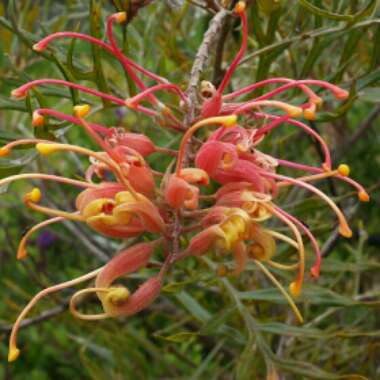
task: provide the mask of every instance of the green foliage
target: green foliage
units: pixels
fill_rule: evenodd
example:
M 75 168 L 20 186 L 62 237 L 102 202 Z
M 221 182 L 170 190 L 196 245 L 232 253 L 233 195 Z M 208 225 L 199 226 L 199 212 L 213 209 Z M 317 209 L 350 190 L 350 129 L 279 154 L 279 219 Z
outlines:
M 355 208 L 352 224 L 355 228 L 354 238 L 347 242 L 340 238 L 323 263 L 322 276 L 318 283 L 309 283 L 298 303 L 306 319 L 305 325 L 297 325 L 282 296 L 253 264 L 238 278 L 218 278 L 215 274 L 217 257 L 183 262 L 171 273 L 173 281 L 165 287 L 162 296 L 151 308 L 130 319 L 86 323 L 75 321 L 64 308 L 56 316 L 21 330 L 22 358 L 12 366 L 0 366 L 0 377 L 16 379 L 134 379 L 262 379 L 273 369 L 286 379 L 376 379 L 379 375 L 379 263 L 377 255 L 380 240 L 378 202 L 380 151 L 378 137 L 380 125 L 377 118 L 366 127 L 367 118 L 380 103 L 380 15 L 376 0 L 356 1 L 321 0 L 259 1 L 249 3 L 250 36 L 249 49 L 230 86 L 235 89 L 269 76 L 300 78 L 310 77 L 332 81 L 350 90 L 350 99 L 338 108 L 325 108 L 313 125 L 326 138 L 333 150 L 336 164 L 343 160 L 351 165 L 354 176 L 372 191 L 372 203 Z M 43 87 L 24 102 L 10 99 L 10 91 L 25 81 L 45 77 L 82 81 L 92 87 L 126 97 L 135 93 L 135 88 L 112 57 L 85 42 L 61 40 L 40 54 L 30 49 L 41 37 L 59 30 L 84 31 L 96 36 L 103 35 L 104 17 L 114 11 L 128 8 L 134 1 L 11 1 L 0 3 L 0 144 L 6 143 L 21 136 L 32 136 L 31 111 L 38 106 L 51 105 L 63 112 L 70 110 L 72 105 L 82 102 L 96 105 L 95 121 L 146 133 L 160 146 L 178 146 L 178 137 L 152 124 L 150 120 L 128 111 L 120 115 L 107 101 L 100 105 L 90 96 L 56 87 Z M 31 257 L 24 264 L 15 260 L 17 244 L 23 232 L 37 221 L 36 215 L 20 208 L 20 198 L 32 185 L 13 184 L 0 199 L 0 275 L 2 287 L 0 309 L 0 356 L 6 357 L 7 327 L 34 293 L 47 285 L 64 281 L 98 266 L 117 249 L 118 243 L 96 236 L 85 227 L 69 225 L 50 227 L 58 239 L 47 250 L 31 247 Z M 117 36 L 126 53 L 152 71 L 186 88 L 192 62 L 213 13 L 195 5 L 204 1 L 156 1 L 141 10 Z M 27 147 L 19 150 L 12 160 L 1 160 L 0 178 L 23 170 L 29 172 L 42 167 L 78 176 L 84 160 L 71 155 L 42 162 Z M 267 151 L 308 163 L 322 160 L 316 147 L 296 129 L 277 130 L 266 146 Z M 331 226 L 324 225 L 326 209 L 300 192 L 284 196 L 283 201 L 316 231 L 321 245 L 328 239 Z M 82 132 L 51 120 L 43 130 L 44 136 L 88 143 Z M 75 190 L 46 183 L 50 202 L 60 208 L 71 209 Z M 342 184 L 328 182 L 325 186 L 349 213 L 357 202 Z M 224 50 L 223 62 L 230 62 L 238 48 L 239 36 L 232 21 Z M 67 302 L 70 292 L 63 292 L 47 299 L 37 306 L 33 317 Z M 219 62 L 214 63 L 215 47 L 203 77 L 211 79 Z M 160 170 L 170 163 L 153 159 L 151 165 Z M 293 252 L 281 249 L 279 259 L 292 258 Z M 288 279 L 286 273 L 276 272 L 277 277 Z M 162 97 L 170 104 L 171 97 Z

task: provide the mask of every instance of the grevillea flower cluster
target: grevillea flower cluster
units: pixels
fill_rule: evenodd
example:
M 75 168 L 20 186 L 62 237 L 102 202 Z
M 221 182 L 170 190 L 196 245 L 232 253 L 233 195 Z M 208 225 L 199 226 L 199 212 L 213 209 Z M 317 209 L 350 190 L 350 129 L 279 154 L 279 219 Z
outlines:
M 349 178 L 349 166 L 342 164 L 333 169 L 329 149 L 321 136 L 300 119 L 314 120 L 316 113 L 322 106 L 322 99 L 312 88 L 318 88 L 328 92 L 340 102 L 348 97 L 348 91 L 326 82 L 317 80 L 294 80 L 286 78 L 271 78 L 226 94 L 231 77 L 247 49 L 248 25 L 244 2 L 238 2 L 232 13 L 242 21 L 242 44 L 219 86 L 203 81 L 199 90 L 199 105 L 190 124 L 186 121 L 190 104 L 189 95 L 178 86 L 144 68 L 123 54 L 117 43 L 113 30 L 114 24 L 125 22 L 126 14 L 122 12 L 108 16 L 106 27 L 107 39 L 103 40 L 76 32 L 60 32 L 51 34 L 34 45 L 34 51 L 41 52 L 56 41 L 64 38 L 79 39 L 98 46 L 116 58 L 139 90 L 137 95 L 126 99 L 78 84 L 58 79 L 40 79 L 29 82 L 12 91 L 12 96 L 21 100 L 36 86 L 58 85 L 78 90 L 132 111 L 147 115 L 162 128 L 169 128 L 182 136 L 178 150 L 159 147 L 146 135 L 90 122 L 92 108 L 87 104 L 76 104 L 72 116 L 46 107 L 33 111 L 32 126 L 40 129 L 50 117 L 81 127 L 98 146 L 96 151 L 82 146 L 39 139 L 21 139 L 0 148 L 0 156 L 8 156 L 17 145 L 33 145 L 42 157 L 68 152 L 89 157 L 89 164 L 82 180 L 41 173 L 25 173 L 2 179 L 0 185 L 23 179 L 40 179 L 71 185 L 79 189 L 74 213 L 43 206 L 43 193 L 36 187 L 24 196 L 26 207 L 51 217 L 29 230 L 20 241 L 17 259 L 26 258 L 28 240 L 38 229 L 67 220 L 87 224 L 89 228 L 104 236 L 119 239 L 146 237 L 118 253 L 102 267 L 80 277 L 42 290 L 29 303 L 16 320 L 10 337 L 9 362 L 19 356 L 16 339 L 20 324 L 35 303 L 48 294 L 94 279 L 94 285 L 78 291 L 71 297 L 70 310 L 74 316 L 86 320 L 96 320 L 111 317 L 130 316 L 148 307 L 159 295 L 169 270 L 178 262 L 187 258 L 217 253 L 222 259 L 231 256 L 235 262 L 233 267 L 219 264 L 217 275 L 239 275 L 252 260 L 283 293 L 298 319 L 303 319 L 293 299 L 300 295 L 305 275 L 304 236 L 310 241 L 315 254 L 315 263 L 308 269 L 314 278 L 320 275 L 321 255 L 317 240 L 305 224 L 281 208 L 276 201 L 283 188 L 301 187 L 326 202 L 337 218 L 340 234 L 348 238 L 352 234 L 344 215 L 335 203 L 312 183 L 331 176 L 356 188 L 360 201 L 368 201 L 369 197 L 361 185 Z M 260 152 L 260 145 L 274 129 L 286 126 L 298 128 L 316 140 L 324 153 L 324 163 L 319 167 L 289 161 Z M 149 265 L 156 249 L 164 257 L 156 273 L 133 292 L 116 281 Z M 275 261 L 277 241 L 284 241 L 297 251 L 297 262 L 287 264 Z M 104 311 L 99 314 L 84 314 L 79 311 L 79 301 L 88 293 L 95 293 Z M 153 170 L 146 160 L 152 153 L 173 156 L 176 166 L 170 165 L 163 173 Z M 287 292 L 267 267 L 296 272 Z M 306 102 L 294 105 L 278 100 L 279 96 L 294 88 L 303 93 Z M 178 108 L 174 111 L 160 101 L 157 94 L 168 91 L 178 97 Z M 290 230 L 290 236 L 267 227 L 267 220 L 277 220 Z M 281 167 L 294 169 L 294 178 L 281 173 Z M 255 90 L 270 86 L 271 90 L 255 97 Z M 148 88 L 145 84 L 145 79 L 156 83 Z M 217 186 L 217 191 L 211 194 L 209 190 Z

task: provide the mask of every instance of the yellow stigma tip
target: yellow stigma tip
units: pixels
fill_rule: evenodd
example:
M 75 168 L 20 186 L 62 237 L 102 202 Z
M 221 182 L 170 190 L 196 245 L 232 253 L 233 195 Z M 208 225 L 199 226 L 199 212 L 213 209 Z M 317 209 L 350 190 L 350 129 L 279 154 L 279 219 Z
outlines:
M 364 191 L 360 191 L 358 194 L 358 197 L 361 202 L 369 202 L 370 198 L 369 194 Z
M 36 148 L 39 153 L 43 155 L 48 155 L 57 151 L 59 146 L 58 144 L 50 143 L 38 143 L 37 145 L 36 143 Z
M 288 105 L 286 110 L 287 112 L 290 117 L 298 117 L 302 115 L 303 113 L 303 112 L 302 108 L 289 105 Z
M 228 116 L 222 117 L 223 118 L 222 122 L 223 126 L 227 128 L 230 127 L 235 126 L 237 122 L 237 115 L 233 114 Z
M 25 201 L 30 201 L 34 203 L 39 203 L 42 197 L 42 196 L 41 192 L 39 188 L 34 188 L 33 190 L 25 195 Z
M 91 108 L 88 104 L 84 104 L 82 105 L 77 105 L 73 107 L 73 112 L 76 117 L 82 118 L 86 116 L 87 116 L 91 109 Z
M 292 282 L 289 286 L 289 290 L 291 295 L 296 298 L 300 296 L 301 292 L 301 288 L 297 282 Z
M 16 360 L 17 360 L 18 356 L 19 358 L 20 350 L 18 348 L 14 347 L 9 349 L 8 358 L 8 362 L 12 362 Z
M 39 113 L 37 112 L 39 111 L 34 111 L 32 117 L 32 126 L 35 127 L 39 127 L 44 125 L 45 120 L 44 116 Z
M 114 15 L 115 20 L 119 23 L 122 23 L 126 21 L 127 17 L 127 13 L 125 12 L 119 12 Z
M 345 177 L 349 176 L 350 172 L 350 167 L 348 165 L 344 164 L 341 164 L 338 166 L 338 170 L 339 174 Z
M 113 304 L 116 305 L 121 304 L 128 300 L 130 293 L 128 289 L 124 287 L 119 287 L 111 290 L 110 291 L 107 295 L 107 300 Z
M 352 233 L 351 229 L 347 226 L 340 226 L 339 228 L 339 232 L 342 236 L 346 238 L 350 238 L 352 237 Z
M 245 11 L 246 5 L 247 4 L 243 1 L 239 1 L 235 6 L 234 11 L 238 14 L 240 14 Z
M 10 153 L 10 149 L 6 147 L 1 147 L 0 150 L 0 157 L 4 157 L 9 155 Z

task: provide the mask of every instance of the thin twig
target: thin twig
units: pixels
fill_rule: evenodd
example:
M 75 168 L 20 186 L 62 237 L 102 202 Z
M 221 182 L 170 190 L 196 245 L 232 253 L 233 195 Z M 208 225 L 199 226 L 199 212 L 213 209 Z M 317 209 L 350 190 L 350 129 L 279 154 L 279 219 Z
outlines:
M 347 150 L 349 148 L 354 145 L 357 141 L 367 134 L 375 124 L 375 120 L 376 121 L 380 114 L 380 103 L 372 110 L 368 116 L 363 122 L 349 138 L 339 147 L 334 155 L 334 161 L 337 161 Z
M 289 46 L 297 42 L 301 42 L 314 39 L 318 37 L 330 35 L 331 34 L 340 33 L 344 34 L 354 30 L 372 26 L 373 25 L 380 24 L 380 18 L 368 20 L 357 23 L 348 29 L 345 25 L 340 27 L 324 28 L 318 29 L 313 31 L 305 32 L 294 37 L 285 39 L 267 46 L 261 49 L 259 49 L 250 54 L 246 55 L 246 57 L 238 64 L 240 65 L 264 54 L 267 54 L 278 48 L 285 46 Z
M 23 320 L 20 325 L 20 328 L 23 328 L 28 327 L 32 325 L 38 324 L 44 321 L 54 317 L 64 312 L 67 308 L 68 303 L 66 300 L 66 302 L 60 305 L 50 309 L 42 312 L 40 315 Z M 0 326 L 0 332 L 4 333 L 8 333 L 12 330 L 13 324 L 6 324 L 8 325 L 4 325 Z
M 222 9 L 214 16 L 210 22 L 209 27 L 205 34 L 202 42 L 195 57 L 195 58 L 190 74 L 189 87 L 188 85 L 187 93 L 190 101 L 189 112 L 189 118 L 191 121 L 194 117 L 195 108 L 197 103 L 197 89 L 200 78 L 203 72 L 208 59 L 211 47 L 213 46 L 226 18 L 230 13 L 228 10 Z
M 339 228 L 339 226 L 337 226 L 326 241 L 325 242 L 321 249 L 321 253 L 322 257 L 325 257 L 329 255 L 332 251 L 338 241 L 340 237 Z M 359 208 L 359 203 L 358 203 L 346 210 L 345 214 L 347 221 L 350 221 L 354 216 L 358 210 Z
M 217 42 L 216 49 L 214 65 L 213 81 L 212 81 L 215 87 L 218 87 L 221 81 L 224 74 L 224 70 L 222 68 L 223 57 L 224 49 L 227 37 L 229 33 L 231 24 L 229 18 L 225 18 L 223 22 L 222 28 Z
M 337 226 L 326 241 L 321 250 L 321 254 L 323 258 L 329 255 L 332 251 L 335 245 L 340 237 L 339 230 L 339 226 Z M 355 205 L 348 209 L 346 213 L 346 217 L 348 221 L 352 220 L 360 208 L 360 203 L 356 203 Z M 380 181 L 379 183 L 375 184 L 369 189 L 368 190 L 369 194 L 371 195 L 375 192 L 377 192 L 380 188 Z

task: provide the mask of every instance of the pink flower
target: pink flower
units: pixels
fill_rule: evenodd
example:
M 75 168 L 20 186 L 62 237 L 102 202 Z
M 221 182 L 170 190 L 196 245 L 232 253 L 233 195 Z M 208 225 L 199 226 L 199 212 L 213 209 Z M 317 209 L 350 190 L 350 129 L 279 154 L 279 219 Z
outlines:
M 92 320 L 120 316 L 130 316 L 148 307 L 159 296 L 166 273 L 177 262 L 191 255 L 198 257 L 214 251 L 221 257 L 232 255 L 236 264 L 230 272 L 222 263 L 217 273 L 238 275 L 244 270 L 248 261 L 253 263 L 279 288 L 300 322 L 302 318 L 292 298 L 301 294 L 306 269 L 305 250 L 302 234 L 307 236 L 315 252 L 315 261 L 310 270 L 311 275 L 318 277 L 320 273 L 321 255 L 317 240 L 305 224 L 277 205 L 282 188 L 299 187 L 322 199 L 336 215 L 340 233 L 346 237 L 351 237 L 351 231 L 343 213 L 333 201 L 311 182 L 331 177 L 344 181 L 355 188 L 361 201 L 368 201 L 369 197 L 364 188 L 349 177 L 349 167 L 343 164 L 333 169 L 328 145 L 319 134 L 297 118 L 314 119 L 323 102 L 312 88 L 316 86 L 328 91 L 338 100 L 345 100 L 349 95 L 347 91 L 327 82 L 316 80 L 294 80 L 287 78 L 270 78 L 226 94 L 226 89 L 247 48 L 248 26 L 245 2 L 238 1 L 233 13 L 240 18 L 242 29 L 242 43 L 219 86 L 215 88 L 210 82 L 203 81 L 199 93 L 201 101 L 191 126 L 185 112 L 194 105 L 180 87 L 147 70 L 123 54 L 113 34 L 114 23 L 124 23 L 127 14 L 121 12 L 109 16 L 106 25 L 107 41 L 75 32 L 54 32 L 33 46 L 36 51 L 41 52 L 56 39 L 65 38 L 81 39 L 97 46 L 116 58 L 138 90 L 136 95 L 126 99 L 62 79 L 41 79 L 30 81 L 11 92 L 14 97 L 22 99 L 38 86 L 61 86 L 79 91 L 149 117 L 159 126 L 181 134 L 178 150 L 157 146 L 145 135 L 87 121 L 91 116 L 91 108 L 85 104 L 73 106 L 73 116 L 48 108 L 35 109 L 32 115 L 33 128 L 43 128 L 47 117 L 57 119 L 83 129 L 98 147 L 96 151 L 81 146 L 38 139 L 23 139 L 12 142 L 0 148 L 0 157 L 8 156 L 16 146 L 33 145 L 42 157 L 69 152 L 87 157 L 90 161 L 82 180 L 41 173 L 23 173 L 0 180 L 0 186 L 18 180 L 46 180 L 74 186 L 80 189 L 76 199 L 76 210 L 72 212 L 46 207 L 41 204 L 43 195 L 38 187 L 25 194 L 24 204 L 31 209 L 51 217 L 31 228 L 22 238 L 17 253 L 19 260 L 26 257 L 28 240 L 32 234 L 48 225 L 68 220 L 86 224 L 95 231 L 105 236 L 122 239 L 135 238 L 150 238 L 153 233 L 161 237 L 149 243 L 136 243 L 111 259 L 105 266 L 73 280 L 44 289 L 33 298 L 16 320 L 10 339 L 9 360 L 14 361 L 19 353 L 16 343 L 16 336 L 21 321 L 38 300 L 48 294 L 94 278 L 96 287 L 80 290 L 71 298 L 70 309 L 77 318 Z M 318 167 L 274 157 L 259 150 L 261 143 L 278 127 L 298 128 L 315 139 L 324 153 L 324 163 Z M 149 278 L 134 292 L 114 281 L 149 265 L 155 247 L 162 243 L 165 256 L 158 273 Z M 96 293 L 105 311 L 97 315 L 84 315 L 77 310 L 77 299 L 88 293 Z M 275 262 L 277 241 L 282 241 L 295 249 L 298 261 L 287 264 Z M 150 163 L 152 154 L 166 155 L 176 159 L 175 171 L 170 165 L 161 172 L 152 169 Z M 266 266 L 297 273 L 289 285 L 290 296 Z M 279 95 L 297 88 L 306 98 L 298 104 L 290 104 L 277 99 Z M 180 102 L 175 112 L 159 100 L 159 93 L 164 91 L 173 94 Z M 264 226 L 264 221 L 275 218 L 286 226 L 291 235 Z M 309 174 L 293 177 L 281 174 L 284 167 Z M 269 85 L 275 88 L 255 97 L 255 91 Z M 205 138 L 199 130 L 215 127 L 215 131 Z M 155 83 L 150 88 L 144 84 L 146 78 Z

